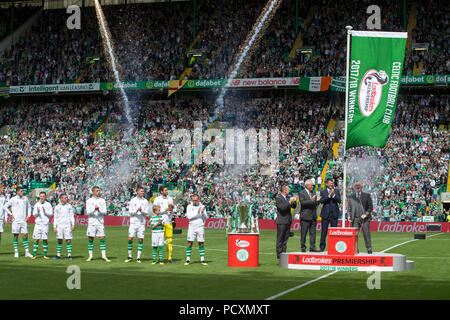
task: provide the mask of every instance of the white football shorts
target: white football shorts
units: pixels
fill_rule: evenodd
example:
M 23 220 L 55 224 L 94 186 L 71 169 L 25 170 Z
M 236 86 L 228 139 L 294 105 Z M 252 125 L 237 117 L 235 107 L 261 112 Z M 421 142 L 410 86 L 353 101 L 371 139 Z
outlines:
M 163 246 L 164 244 L 164 232 L 152 232 L 152 247 Z
M 200 226 L 202 227 L 194 227 L 196 228 L 190 227 L 188 228 L 187 237 L 187 241 L 193 242 L 194 241 L 197 239 L 198 242 L 204 242 L 204 226 Z
M 47 240 L 48 238 L 48 233 L 49 227 L 48 225 L 36 224 L 34 228 L 33 235 L 33 239 L 38 239 Z
M 12 224 L 12 233 L 15 234 L 27 234 L 28 232 L 27 226 L 27 222 L 23 221 L 21 222 L 17 222 L 13 221 Z
M 58 226 L 57 229 L 56 235 L 57 239 L 64 239 L 68 240 L 72 239 L 72 230 L 70 226 Z
M 105 232 L 104 227 L 103 225 L 92 225 L 87 227 L 87 236 L 90 237 L 103 237 L 105 236 Z
M 133 238 L 137 236 L 138 239 L 142 239 L 144 238 L 145 230 L 145 225 L 130 225 L 129 228 L 128 236 Z

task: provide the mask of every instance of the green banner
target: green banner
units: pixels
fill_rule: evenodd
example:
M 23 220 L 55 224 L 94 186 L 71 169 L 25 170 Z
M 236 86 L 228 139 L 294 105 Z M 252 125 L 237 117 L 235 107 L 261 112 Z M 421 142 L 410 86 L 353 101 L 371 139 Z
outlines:
M 450 76 L 448 75 L 422 75 L 420 76 L 403 76 L 401 80 L 401 84 L 412 85 L 418 85 L 437 84 L 446 84 L 450 81 Z
M 11 86 L 9 88 L 9 94 L 26 94 L 33 93 L 66 92 L 76 92 L 99 91 L 99 83 L 73 83 L 71 84 L 60 84 L 38 85 L 33 85 Z
M 222 87 L 226 85 L 227 81 L 226 79 L 206 79 L 204 80 L 188 80 L 185 86 L 185 88 L 217 88 Z
M 316 77 L 302 78 L 298 77 L 280 78 L 263 78 L 235 79 L 230 82 L 230 88 L 261 87 L 282 88 L 285 87 L 297 87 L 302 88 L 303 84 L 308 84 L 304 89 L 310 91 L 321 91 L 328 90 L 341 92 L 345 92 L 345 76 L 333 76 L 329 87 L 327 77 Z M 103 82 L 101 83 L 84 83 L 62 84 L 36 85 L 22 85 L 6 87 L 0 86 L 0 96 L 12 94 L 29 94 L 42 93 L 65 92 L 76 92 L 103 91 L 118 90 L 119 88 L 115 82 Z M 450 79 L 450 75 L 437 75 L 405 76 L 401 77 L 401 85 L 406 85 L 410 86 L 419 85 L 444 85 L 448 83 Z M 163 80 L 150 80 L 146 81 L 124 82 L 123 85 L 125 90 L 148 90 L 169 89 L 169 81 Z M 183 89 L 208 89 L 224 87 L 228 81 L 227 79 L 206 79 L 204 80 L 188 80 Z
M 333 78 L 332 76 L 332 80 L 329 91 L 330 90 L 333 91 L 341 92 L 345 92 L 345 76 L 334 76 Z
M 359 146 L 367 146 L 384 147 L 388 138 L 394 114 L 402 73 L 407 32 L 351 31 L 351 54 L 349 70 L 349 79 L 347 131 L 346 149 Z
M 123 82 L 123 86 L 125 90 L 135 90 L 158 89 L 168 89 L 168 81 L 160 80 L 151 80 L 149 81 L 145 81 L 127 82 Z M 119 87 L 116 82 L 103 82 L 101 83 L 100 84 L 100 90 L 117 90 L 120 88 Z

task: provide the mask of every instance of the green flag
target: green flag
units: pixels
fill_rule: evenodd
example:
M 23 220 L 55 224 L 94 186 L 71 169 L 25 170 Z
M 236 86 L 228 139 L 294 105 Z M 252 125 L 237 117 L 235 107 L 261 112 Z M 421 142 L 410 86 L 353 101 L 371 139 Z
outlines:
M 365 146 L 384 147 L 388 138 L 393 118 L 401 79 L 407 32 L 356 31 L 351 31 L 351 54 L 349 70 L 348 116 L 346 149 L 359 146 Z

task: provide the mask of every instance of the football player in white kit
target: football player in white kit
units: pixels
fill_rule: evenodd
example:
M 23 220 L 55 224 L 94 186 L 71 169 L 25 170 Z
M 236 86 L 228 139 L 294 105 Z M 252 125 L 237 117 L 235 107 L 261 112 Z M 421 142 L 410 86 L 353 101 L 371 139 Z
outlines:
M 145 217 L 149 215 L 149 205 L 148 200 L 144 198 L 144 187 L 137 187 L 137 196 L 131 199 L 129 205 L 130 222 L 128 236 L 128 258 L 124 262 L 132 262 L 133 237 L 138 237 L 138 250 L 136 262 L 141 263 L 141 255 L 143 247 L 143 242 L 145 231 Z
M 199 196 L 195 194 L 192 197 L 192 204 L 187 205 L 186 216 L 189 220 L 189 225 L 188 229 L 187 238 L 188 243 L 186 249 L 186 260 L 185 265 L 189 265 L 191 256 L 193 242 L 197 239 L 199 246 L 199 251 L 202 265 L 208 265 L 205 261 L 204 234 L 204 224 L 207 218 L 205 205 L 200 204 Z
M 164 234 L 164 219 L 161 213 L 159 204 L 154 204 L 152 210 L 153 208 L 153 215 L 150 219 L 150 221 L 152 232 L 152 245 L 153 249 L 152 253 L 153 259 L 152 265 L 158 263 L 163 264 L 163 256 Z M 159 255 L 159 260 L 157 259 Z
M 33 253 L 33 259 L 37 259 L 37 253 L 39 245 L 39 240 L 42 239 L 43 245 L 43 259 L 50 259 L 47 257 L 48 247 L 48 237 L 49 223 L 50 219 L 53 214 L 53 210 L 52 206 L 46 199 L 46 192 L 40 192 L 39 197 L 39 201 L 34 205 L 33 214 L 35 218 L 35 225 L 33 235 L 34 242 Z
M 163 216 L 164 222 L 164 236 L 167 241 L 168 261 L 170 263 L 175 263 L 172 259 L 173 245 L 173 223 L 172 225 L 173 218 L 174 202 L 172 197 L 168 196 L 168 188 L 165 186 L 160 186 L 159 191 L 161 196 L 156 197 L 154 201 L 153 200 L 153 205 L 160 205 L 160 210 Z
M 93 260 L 93 244 L 95 236 L 99 237 L 100 241 L 100 248 L 103 260 L 107 262 L 111 262 L 106 256 L 105 232 L 104 227 L 104 217 L 107 213 L 106 201 L 102 198 L 99 197 L 100 193 L 100 189 L 98 186 L 94 186 L 92 189 L 93 196 L 87 200 L 86 205 L 86 212 L 88 216 L 88 226 L 87 230 L 88 242 L 88 246 L 89 258 L 85 261 L 89 261 Z
M 61 259 L 61 255 L 63 239 L 63 237 L 66 241 L 68 260 L 72 260 L 71 254 L 72 250 L 72 245 L 71 241 L 72 237 L 72 232 L 74 229 L 75 223 L 74 214 L 74 210 L 71 204 L 68 203 L 68 198 L 67 194 L 63 193 L 60 197 L 60 203 L 54 209 L 54 232 L 56 233 L 57 241 L 57 256 L 52 259 L 57 260 Z
M 16 196 L 13 197 L 5 204 L 4 209 L 7 213 L 5 216 L 7 221 L 8 215 L 12 215 L 12 222 L 13 244 L 14 250 L 15 252 L 14 257 L 17 258 L 19 257 L 18 244 L 18 237 L 19 233 L 22 234 L 23 243 L 25 251 L 25 256 L 30 258 L 34 257 L 29 253 L 28 235 L 27 222 L 31 215 L 31 205 L 27 197 L 23 196 L 23 188 L 17 186 L 16 192 Z M 11 212 L 9 209 L 11 206 Z
M 4 233 L 3 225 L 4 223 L 6 227 L 8 222 L 7 219 L 6 214 L 6 210 L 4 210 L 4 207 L 7 201 L 5 194 L 5 185 L 0 183 L 0 245 L 1 243 L 1 236 L 3 231 Z

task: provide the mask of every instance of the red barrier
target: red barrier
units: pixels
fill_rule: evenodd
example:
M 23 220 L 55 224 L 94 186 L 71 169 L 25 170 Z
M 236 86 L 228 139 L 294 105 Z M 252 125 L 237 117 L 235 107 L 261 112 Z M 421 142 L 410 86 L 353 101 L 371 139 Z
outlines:
M 375 232 L 426 232 L 426 224 L 442 224 L 442 232 L 450 232 L 450 222 L 396 222 L 370 221 L 370 231 Z M 105 225 L 110 226 L 129 226 L 129 216 L 105 216 L 104 219 Z M 210 229 L 226 229 L 226 218 L 212 218 L 206 220 L 205 228 Z M 276 225 L 274 220 L 263 220 L 258 220 L 260 230 L 276 230 Z M 88 225 L 88 216 L 84 215 L 79 215 L 75 216 L 75 225 Z M 187 218 L 176 218 L 176 227 L 187 228 L 189 223 Z M 300 220 L 294 220 L 291 227 L 291 231 L 300 231 Z M 317 221 L 317 230 L 321 230 L 321 221 Z M 150 218 L 146 218 L 146 225 L 150 227 Z M 30 217 L 28 223 L 34 223 L 34 217 Z M 339 220 L 338 227 L 342 227 L 342 221 Z M 49 222 L 53 223 L 53 216 Z M 346 227 L 350 227 L 347 223 Z

